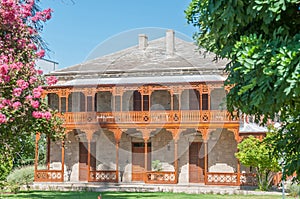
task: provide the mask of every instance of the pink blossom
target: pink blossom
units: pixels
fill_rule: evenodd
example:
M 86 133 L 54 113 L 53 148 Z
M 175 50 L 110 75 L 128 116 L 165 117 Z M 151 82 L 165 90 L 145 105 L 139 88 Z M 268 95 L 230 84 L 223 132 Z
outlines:
M 31 101 L 33 97 L 30 95 L 28 95 L 28 97 L 27 95 L 25 99 L 29 101 Z
M 36 98 L 40 98 L 43 90 L 41 86 L 37 86 L 39 87 L 33 89 L 33 97 Z
M 30 19 L 34 22 L 36 22 L 40 20 L 43 21 L 49 20 L 51 17 L 51 12 L 53 12 L 52 9 L 48 8 L 50 9 L 46 9 L 42 11 L 38 12 L 35 13 L 35 16 L 34 16 Z
M 20 88 L 16 88 L 13 90 L 13 94 L 15 97 L 19 97 L 21 95 L 22 91 L 22 89 Z
M 43 71 L 39 69 L 38 71 L 37 69 L 37 73 L 40 75 L 44 74 L 43 73 Z
M 41 51 L 36 52 L 36 56 L 39 58 L 41 58 L 45 56 L 45 51 L 43 50 L 39 50 Z
M 5 105 L 11 106 L 12 103 L 11 102 L 9 99 L 4 99 L 3 101 L 2 99 L 2 104 Z
M 5 115 L 1 113 L 0 114 L 0 124 L 6 123 L 7 121 L 7 119 Z
M 44 114 L 43 112 L 43 118 L 48 119 L 46 120 L 50 120 L 52 116 L 53 115 L 49 112 L 45 112 Z
M 4 74 L 3 79 L 5 82 L 9 82 L 11 78 L 10 77 L 9 75 L 5 75 Z
M 53 76 L 50 76 L 46 78 L 47 84 L 51 86 L 52 85 L 56 84 L 58 80 L 57 79 L 57 78 Z
M 31 75 L 29 82 L 31 84 L 32 84 L 37 81 L 37 78 L 32 76 Z
M 37 46 L 35 44 L 31 43 L 27 45 L 29 46 L 28 47 L 34 50 L 37 50 Z
M 43 114 L 41 112 L 37 111 L 33 111 L 32 116 L 37 119 L 38 119 L 42 118 Z
M 16 103 L 15 101 L 12 105 L 15 110 L 19 108 L 21 105 L 21 104 L 18 100 Z
M 0 74 L 5 75 L 8 73 L 8 65 L 6 64 L 4 64 L 0 66 Z
M 40 104 L 39 105 L 39 101 L 33 100 L 32 102 L 31 100 L 31 105 L 32 107 L 37 109 L 38 108 Z
M 17 84 L 20 88 L 24 90 L 24 89 L 28 88 L 29 84 L 30 83 L 23 81 L 25 80 L 19 79 L 21 80 L 17 80 Z

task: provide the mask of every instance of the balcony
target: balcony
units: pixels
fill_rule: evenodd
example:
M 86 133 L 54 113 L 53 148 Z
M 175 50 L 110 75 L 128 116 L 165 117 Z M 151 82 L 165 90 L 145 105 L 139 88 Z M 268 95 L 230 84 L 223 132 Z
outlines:
M 66 124 L 81 124 L 91 123 L 108 124 L 112 124 L 116 123 L 120 124 L 141 123 L 141 124 L 154 123 L 176 123 L 180 124 L 185 123 L 212 123 L 214 122 L 219 123 L 238 122 L 238 120 L 232 119 L 230 113 L 226 111 L 215 110 L 205 111 L 201 111 L 188 110 L 184 111 L 140 111 L 106 112 L 68 112 L 58 115 L 63 118 Z

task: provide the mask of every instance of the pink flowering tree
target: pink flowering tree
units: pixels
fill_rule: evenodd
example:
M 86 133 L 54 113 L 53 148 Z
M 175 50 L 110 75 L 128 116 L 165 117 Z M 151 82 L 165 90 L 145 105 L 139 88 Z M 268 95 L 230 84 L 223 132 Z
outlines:
M 54 111 L 50 109 L 45 100 L 42 98 L 44 86 L 55 84 L 57 80 L 53 77 L 44 78 L 41 71 L 37 69 L 35 62 L 37 58 L 42 58 L 45 54 L 43 42 L 39 36 L 39 32 L 42 28 L 42 23 L 50 19 L 52 10 L 48 9 L 42 11 L 38 10 L 34 0 L 0 0 L 0 95 L 0 160 L 9 156 L 13 156 L 16 151 L 20 150 L 21 146 L 37 132 L 50 136 L 54 139 L 62 138 L 63 132 L 62 123 L 60 119 L 54 115 Z

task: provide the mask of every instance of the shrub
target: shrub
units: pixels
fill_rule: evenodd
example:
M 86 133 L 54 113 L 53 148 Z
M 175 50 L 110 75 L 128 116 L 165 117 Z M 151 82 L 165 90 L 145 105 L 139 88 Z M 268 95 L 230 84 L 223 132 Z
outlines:
M 154 170 L 155 171 L 161 171 L 162 169 L 162 162 L 161 164 L 160 160 L 156 160 L 152 161 L 152 167 Z
M 290 196 L 295 197 L 299 197 L 300 195 L 300 184 L 292 184 L 288 185 L 288 191 Z
M 0 163 L 1 161 L 0 168 L 0 181 L 5 180 L 6 178 L 12 170 L 13 164 L 12 158 L 9 156 L 5 155 L 5 156 L 0 154 Z
M 23 166 L 25 167 L 16 168 L 8 175 L 7 180 L 8 183 L 11 189 L 18 190 L 22 185 L 26 185 L 27 188 L 29 188 L 29 184 L 30 184 L 33 182 L 34 178 L 34 166 Z M 10 190 L 13 192 L 16 192 L 12 190 Z

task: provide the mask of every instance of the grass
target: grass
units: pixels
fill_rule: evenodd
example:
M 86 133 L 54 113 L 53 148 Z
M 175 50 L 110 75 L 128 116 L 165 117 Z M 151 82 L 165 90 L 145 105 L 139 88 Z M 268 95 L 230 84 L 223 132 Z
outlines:
M 250 195 L 217 195 L 205 194 L 207 195 L 199 194 L 195 194 L 173 193 L 166 193 L 158 192 L 150 193 L 144 192 L 146 193 L 136 192 L 102 192 L 102 199 L 135 199 L 139 198 L 152 199 L 195 199 L 247 199 L 279 199 L 282 197 L 279 195 L 266 195 L 262 196 Z M 0 198 L 17 199 L 41 199 L 39 198 L 46 199 L 96 199 L 101 192 L 65 192 L 43 191 L 30 191 L 28 192 L 23 192 L 16 194 L 0 194 Z M 291 198 L 290 196 L 285 198 Z

